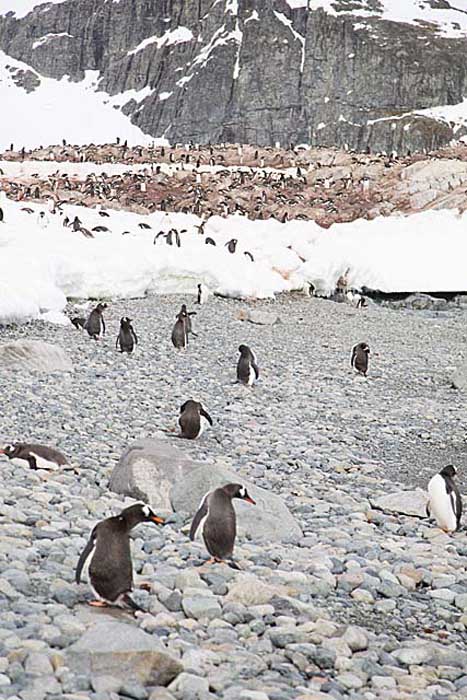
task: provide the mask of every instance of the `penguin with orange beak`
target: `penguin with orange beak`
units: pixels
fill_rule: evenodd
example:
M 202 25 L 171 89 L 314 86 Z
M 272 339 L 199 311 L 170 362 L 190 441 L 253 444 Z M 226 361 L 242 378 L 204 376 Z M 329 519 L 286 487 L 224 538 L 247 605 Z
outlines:
M 155 514 L 148 505 L 140 503 L 131 506 L 123 510 L 120 515 L 108 518 L 100 522 L 93 528 L 88 542 L 79 559 L 77 566 L 75 580 L 78 585 L 81 580 L 81 573 L 86 562 L 90 558 L 89 571 L 90 586 L 98 599 L 88 603 L 95 607 L 117 606 L 135 611 L 142 611 L 130 595 L 133 588 L 133 571 L 130 546 L 130 531 L 137 525 L 143 522 L 164 525 L 164 520 Z
M 205 545 L 211 557 L 208 563 L 224 562 L 233 568 L 238 569 L 238 566 L 232 559 L 236 535 L 236 514 L 232 502 L 234 498 L 243 500 L 255 506 L 255 501 L 251 498 L 243 484 L 231 483 L 207 493 L 202 500 L 198 510 L 195 515 L 190 530 L 190 539 L 194 541 L 198 528 L 200 527 Z

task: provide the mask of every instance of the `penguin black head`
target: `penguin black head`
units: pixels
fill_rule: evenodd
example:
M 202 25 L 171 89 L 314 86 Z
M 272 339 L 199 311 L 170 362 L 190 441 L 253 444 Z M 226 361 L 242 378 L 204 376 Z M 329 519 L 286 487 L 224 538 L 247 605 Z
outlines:
M 368 344 L 364 342 L 358 344 L 357 349 L 358 349 L 368 354 L 370 354 L 370 348 Z
M 132 321 L 133 320 L 127 317 L 122 317 L 120 322 L 120 326 L 125 329 L 131 326 Z
M 98 303 L 95 310 L 101 313 L 106 309 L 108 305 L 105 303 Z
M 198 409 L 202 409 L 202 404 L 193 400 L 186 400 L 188 401 L 184 402 L 180 408 L 180 413 L 182 413 L 187 409 L 193 409 L 191 408 Z
M 0 454 L 4 454 L 6 456 L 10 459 L 14 458 L 19 451 L 19 449 L 18 445 L 11 444 L 7 444 L 2 448 L 0 450 Z
M 249 352 L 249 349 L 247 345 L 241 344 L 238 349 L 239 352 L 243 355 Z
M 243 485 L 235 483 L 225 485 L 222 489 L 230 498 L 237 498 L 241 500 L 244 500 L 256 506 L 256 503 L 249 495 L 246 488 Z
M 453 465 L 447 465 L 439 472 L 441 476 L 446 477 L 452 478 L 456 475 L 457 471 L 456 467 Z
M 128 529 L 131 529 L 138 524 L 145 522 L 153 522 L 162 525 L 165 523 L 164 519 L 156 515 L 148 505 L 142 503 L 138 503 L 123 510 L 117 518 L 126 522 Z

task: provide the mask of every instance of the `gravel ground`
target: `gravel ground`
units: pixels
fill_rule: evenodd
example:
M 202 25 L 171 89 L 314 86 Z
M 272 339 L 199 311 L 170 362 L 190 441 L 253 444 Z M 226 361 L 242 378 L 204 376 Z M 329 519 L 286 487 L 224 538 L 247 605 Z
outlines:
M 467 655 L 464 651 L 467 621 L 466 533 L 448 537 L 426 521 L 374 511 L 367 500 L 374 494 L 395 491 L 400 484 L 425 487 L 430 476 L 450 461 L 458 465 L 460 486 L 466 491 L 464 396 L 450 387 L 450 375 L 465 356 L 467 310 L 453 307 L 443 313 L 398 311 L 373 305 L 361 312 L 347 305 L 290 295 L 271 302 L 247 303 L 215 299 L 197 310 L 193 328 L 198 334 L 186 352 L 173 349 L 169 336 L 180 304 L 191 299 L 174 296 L 112 302 L 106 314 L 107 337 L 96 343 L 77 330 L 38 323 L 0 329 L 0 343 L 19 338 L 48 340 L 67 349 L 76 371 L 62 375 L 28 375 L 0 373 L 1 439 L 34 441 L 57 446 L 78 466 L 78 473 L 45 475 L 16 467 L 2 458 L 3 495 L 0 499 L 0 520 L 4 537 L 0 545 L 0 696 L 25 699 L 149 697 L 145 688 L 103 690 L 93 679 L 75 675 L 59 657 L 99 615 L 83 606 L 88 588 L 73 586 L 73 569 L 92 524 L 123 507 L 125 500 L 107 491 L 108 479 L 121 451 L 133 440 L 176 425 L 179 406 L 190 397 L 201 400 L 215 422 L 199 441 L 176 444 L 199 461 L 221 460 L 259 485 L 282 496 L 304 531 L 301 541 L 267 548 L 252 541 L 240 541 L 236 552 L 250 578 L 219 565 L 200 577 L 188 560 L 203 548 L 189 542 L 178 521 L 160 531 L 143 526 L 134 538 L 135 571 L 155 580 L 152 593 L 138 592 L 139 600 L 151 613 L 135 622 L 157 638 L 184 663 L 188 678 L 165 694 L 153 689 L 151 700 L 222 698 L 252 700 L 347 698 L 467 698 Z M 247 343 L 256 353 L 262 377 L 253 390 L 234 384 L 238 344 Z M 135 355 L 127 356 L 114 351 L 119 318 L 130 315 L 140 341 Z M 349 366 L 351 346 L 365 339 L 372 349 L 368 379 L 357 376 Z M 246 307 L 279 315 L 280 323 L 261 327 L 238 319 Z M 189 612 L 194 588 L 217 610 L 214 619 Z M 257 596 L 261 582 L 270 585 L 271 595 Z M 188 583 L 176 578 L 176 573 L 188 572 Z M 35 663 L 44 670 L 39 674 L 31 671 Z

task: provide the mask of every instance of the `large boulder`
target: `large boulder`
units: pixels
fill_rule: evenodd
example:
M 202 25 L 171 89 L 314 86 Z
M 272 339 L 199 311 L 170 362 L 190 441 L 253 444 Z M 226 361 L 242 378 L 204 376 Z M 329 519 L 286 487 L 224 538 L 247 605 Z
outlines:
M 126 682 L 135 681 L 144 685 L 155 686 L 167 685 L 184 669 L 180 662 L 168 654 L 158 638 L 145 632 L 133 625 L 113 620 L 94 623 L 82 636 L 79 640 L 67 649 L 66 656 L 67 666 L 76 673 L 88 676 L 108 675 L 118 678 Z
M 7 343 L 0 345 L 0 370 L 34 370 L 49 373 L 60 371 L 73 371 L 73 366 L 64 350 L 59 346 L 40 341 L 28 341 L 22 340 Z
M 467 390 L 467 362 L 465 362 L 459 366 L 454 373 L 451 380 L 452 381 L 452 385 L 455 389 L 462 390 Z
M 273 493 L 259 487 L 220 464 L 202 464 L 194 461 L 171 443 L 168 437 L 138 440 L 126 449 L 110 477 L 110 490 L 148 502 L 154 510 L 182 512 L 189 516 L 194 515 L 203 497 L 208 491 L 228 483 L 242 483 L 256 502 L 256 506 L 237 500 L 233 500 L 238 516 L 238 527 L 239 533 L 255 540 L 272 541 L 294 540 L 302 536 L 301 529 L 281 498 Z
M 112 473 L 109 484 L 110 489 L 117 493 L 127 495 L 151 504 L 154 509 L 163 511 L 172 510 L 170 491 L 175 482 L 183 482 L 187 474 L 200 465 L 184 454 L 172 444 L 168 437 L 148 438 L 139 440 L 131 444 L 124 452 Z
M 408 491 L 400 491 L 373 498 L 370 498 L 370 503 L 374 508 L 388 512 L 402 514 L 419 517 L 427 517 L 426 512 L 426 507 L 428 500 L 427 492 L 422 489 L 418 488 L 417 489 Z
M 188 473 L 183 481 L 176 481 L 171 489 L 170 496 L 173 508 L 176 512 L 181 511 L 185 512 L 191 516 L 196 512 L 203 497 L 208 491 L 228 483 L 242 483 L 256 502 L 255 506 L 237 499 L 233 501 L 237 516 L 237 524 L 239 533 L 257 541 L 274 542 L 286 540 L 294 540 L 302 536 L 301 529 L 281 498 L 273 493 L 256 486 L 245 478 L 226 468 L 220 464 L 199 466 Z

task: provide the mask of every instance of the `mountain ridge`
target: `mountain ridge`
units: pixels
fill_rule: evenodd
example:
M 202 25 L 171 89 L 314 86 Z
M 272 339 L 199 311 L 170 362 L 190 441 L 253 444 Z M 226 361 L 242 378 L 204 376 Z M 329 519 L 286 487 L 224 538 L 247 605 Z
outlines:
M 238 142 L 268 145 L 306 142 L 312 145 L 333 145 L 355 149 L 404 153 L 436 148 L 467 135 L 467 108 L 463 108 L 467 77 L 467 11 L 458 10 L 465 23 L 402 22 L 384 18 L 387 4 L 376 0 L 319 0 L 303 5 L 304 0 L 200 0 L 196 3 L 177 0 L 161 4 L 152 0 L 66 0 L 43 5 L 27 0 L 33 11 L 18 18 L 3 9 L 13 3 L 4 1 L 0 6 L 0 50 L 29 66 L 38 78 L 84 80 L 88 71 L 98 71 L 97 90 L 112 97 L 110 104 L 124 114 L 145 134 L 175 142 Z M 429 19 L 457 12 L 445 0 L 431 0 Z M 445 106 L 460 105 L 455 116 Z

